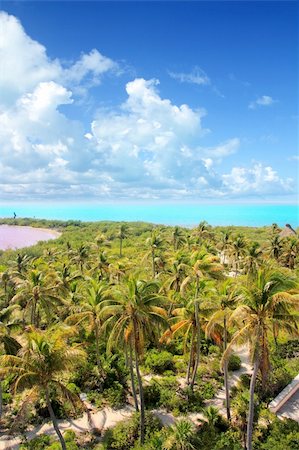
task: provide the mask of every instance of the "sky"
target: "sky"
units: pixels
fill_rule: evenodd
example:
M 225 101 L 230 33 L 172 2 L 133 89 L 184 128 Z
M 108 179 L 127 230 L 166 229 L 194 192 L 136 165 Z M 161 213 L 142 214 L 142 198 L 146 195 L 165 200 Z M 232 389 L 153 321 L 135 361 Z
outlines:
M 266 1 L 102 2 L 0 1 L 0 200 L 8 202 L 21 201 L 154 201 L 263 202 L 296 203 L 298 194 L 298 2 Z

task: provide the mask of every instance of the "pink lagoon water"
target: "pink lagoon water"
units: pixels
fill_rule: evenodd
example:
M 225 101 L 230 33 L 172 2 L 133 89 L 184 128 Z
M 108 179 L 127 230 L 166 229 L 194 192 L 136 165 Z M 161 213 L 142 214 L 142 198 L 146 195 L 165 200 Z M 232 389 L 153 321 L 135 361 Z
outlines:
M 45 241 L 55 239 L 60 236 L 60 233 L 52 230 L 43 229 L 25 226 L 20 226 L 0 225 L 0 250 L 17 249 L 30 246 L 35 244 L 40 241 Z

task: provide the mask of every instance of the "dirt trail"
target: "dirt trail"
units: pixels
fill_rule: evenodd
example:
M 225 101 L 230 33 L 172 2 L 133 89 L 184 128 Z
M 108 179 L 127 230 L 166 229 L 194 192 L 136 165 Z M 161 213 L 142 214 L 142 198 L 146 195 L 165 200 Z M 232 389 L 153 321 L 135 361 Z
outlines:
M 77 432 L 88 432 L 91 428 L 97 428 L 101 430 L 105 430 L 114 426 L 119 422 L 129 418 L 134 411 L 132 405 L 118 410 L 107 407 L 99 411 L 91 412 L 89 416 L 85 413 L 80 419 L 59 421 L 59 428 L 63 431 L 71 429 Z M 236 385 L 242 374 L 251 373 L 252 369 L 249 360 L 249 352 L 247 346 L 242 346 L 234 351 L 241 359 L 241 368 L 229 376 L 229 384 L 230 388 Z M 21 442 L 20 437 L 13 437 L 10 435 L 0 435 L 0 450 L 18 450 Z M 42 434 L 55 435 L 52 423 L 47 422 L 27 432 L 26 436 L 28 440 L 32 439 L 37 436 Z M 164 426 L 170 426 L 182 417 L 175 417 L 170 413 L 161 409 L 157 409 L 152 411 L 161 421 Z M 224 389 L 220 389 L 214 398 L 205 402 L 206 406 L 212 405 L 218 408 L 221 414 L 225 414 L 224 402 L 225 396 Z M 193 423 L 198 424 L 198 421 L 205 420 L 202 413 L 191 413 L 187 416 Z

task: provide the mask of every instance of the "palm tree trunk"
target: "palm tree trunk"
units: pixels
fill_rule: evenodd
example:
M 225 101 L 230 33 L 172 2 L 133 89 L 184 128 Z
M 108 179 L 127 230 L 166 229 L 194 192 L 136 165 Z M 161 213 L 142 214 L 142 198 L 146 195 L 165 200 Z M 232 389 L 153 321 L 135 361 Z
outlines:
M 119 256 L 122 257 L 122 238 L 120 238 L 120 245 Z
M 195 334 L 194 329 L 192 329 L 192 333 L 191 342 L 190 352 L 188 366 L 187 370 L 186 381 L 187 385 L 189 385 L 190 380 L 190 376 L 192 364 L 194 351 L 194 344 Z
M 99 372 L 101 371 L 100 355 L 99 348 L 99 331 L 97 322 L 95 320 L 95 330 L 96 348 L 96 359 Z
M 3 411 L 3 402 L 2 387 L 2 383 L 0 380 L 0 419 L 1 419 Z
M 63 437 L 62 434 L 59 429 L 57 420 L 54 413 L 50 400 L 50 399 L 48 387 L 47 385 L 45 389 L 46 398 L 46 402 L 47 406 L 50 416 L 51 420 L 52 420 L 53 426 L 59 439 L 61 444 L 62 450 L 66 450 L 66 445 Z
M 192 377 L 190 385 L 192 391 L 193 389 L 197 372 L 199 364 L 200 354 L 200 329 L 199 312 L 198 301 L 196 301 L 195 304 L 195 311 L 196 329 L 197 333 L 196 348 L 195 360 Z
M 227 420 L 230 421 L 231 420 L 230 407 L 230 396 L 228 380 L 228 362 L 226 359 L 224 362 L 224 377 L 225 397 L 226 398 L 225 403 L 227 416 Z M 223 327 L 224 325 L 224 351 L 226 350 L 227 346 L 227 331 L 226 316 L 224 316 Z
M 247 450 L 252 450 L 252 438 L 253 430 L 254 408 L 254 394 L 257 375 L 259 367 L 259 358 L 257 354 L 255 357 L 254 363 L 254 367 L 253 372 L 251 377 L 250 388 L 249 407 L 247 425 L 246 449 Z
M 138 413 L 139 410 L 139 408 L 136 390 L 134 377 L 133 362 L 132 347 L 132 343 L 130 339 L 129 350 L 129 363 L 130 375 L 132 391 L 133 399 L 134 399 L 135 409 Z
M 154 279 L 156 274 L 155 265 L 155 254 L 153 249 L 152 251 L 152 269 L 153 277 Z
M 134 323 L 134 334 L 135 354 L 135 358 L 136 372 L 138 383 L 139 390 L 140 404 L 140 444 L 142 445 L 144 444 L 145 432 L 145 414 L 144 395 L 143 390 L 142 381 L 139 368 L 138 354 L 137 339 L 136 326 Z

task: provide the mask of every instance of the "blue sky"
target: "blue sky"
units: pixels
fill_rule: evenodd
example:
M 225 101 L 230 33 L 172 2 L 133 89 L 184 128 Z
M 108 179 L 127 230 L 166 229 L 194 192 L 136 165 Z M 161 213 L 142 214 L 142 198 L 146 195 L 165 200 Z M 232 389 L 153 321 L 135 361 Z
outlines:
M 298 159 L 298 2 L 264 2 L 1 2 L 0 27 L 0 65 L 0 163 L 2 200 L 81 200 L 200 201 L 260 201 L 295 202 L 297 197 Z

